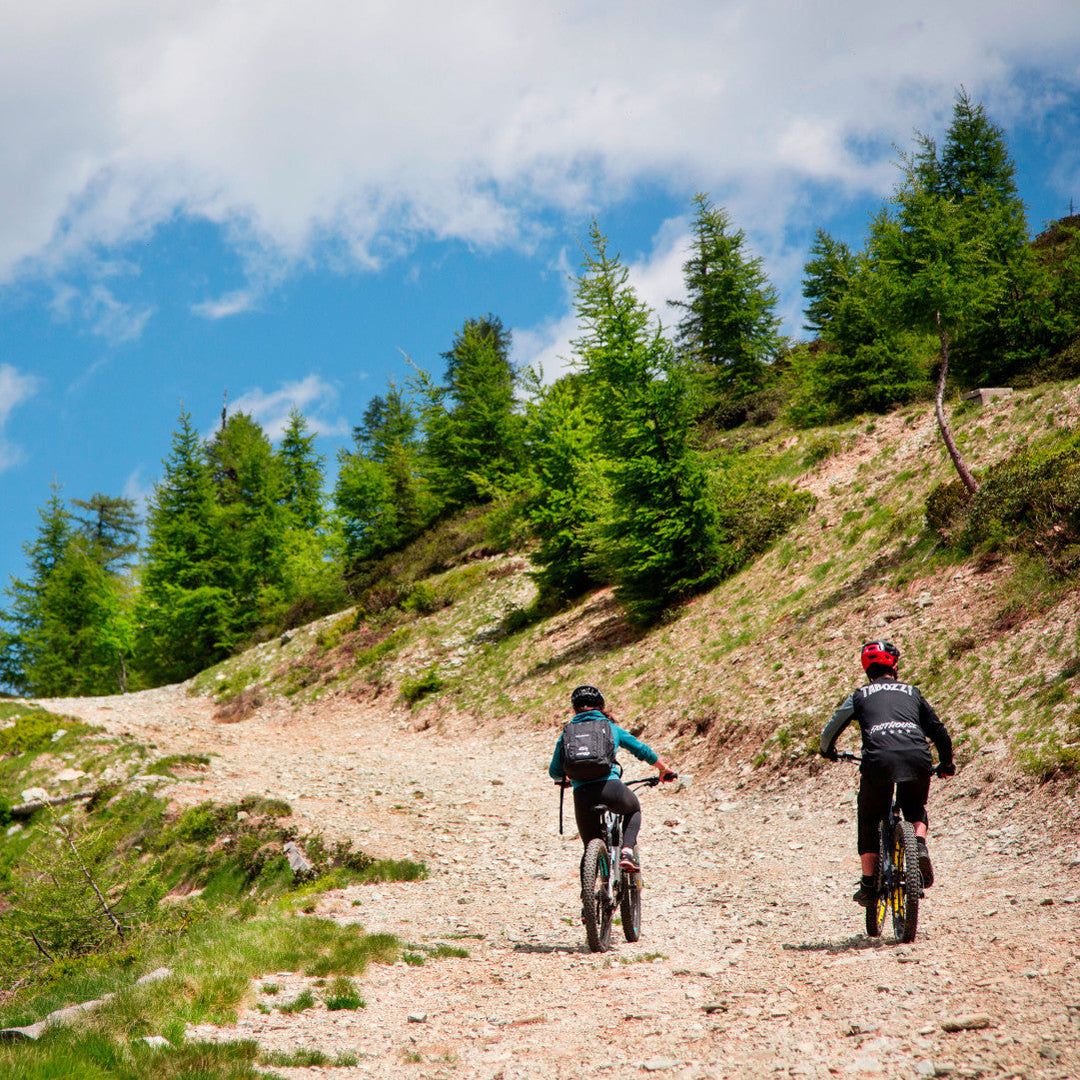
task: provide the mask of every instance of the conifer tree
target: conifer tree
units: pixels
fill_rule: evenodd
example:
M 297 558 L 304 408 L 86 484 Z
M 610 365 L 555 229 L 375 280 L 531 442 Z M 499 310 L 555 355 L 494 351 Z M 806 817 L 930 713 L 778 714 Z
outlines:
M 766 365 L 781 347 L 780 320 L 775 311 L 777 295 L 764 270 L 762 260 L 747 253 L 745 232 L 733 228 L 727 211 L 712 205 L 707 195 L 698 193 L 695 197 L 694 240 L 690 257 L 683 267 L 689 300 L 672 302 L 687 312 L 678 326 L 678 341 L 685 354 L 705 370 L 714 372 L 720 389 L 739 398 L 761 387 Z
M 225 657 L 236 639 L 234 628 L 234 598 L 222 582 L 229 578 L 228 555 L 220 542 L 219 505 L 206 453 L 189 415 L 182 410 L 161 480 L 156 485 L 148 507 L 148 541 L 140 598 L 139 662 L 155 682 L 185 679 L 207 665 Z
M 866 412 L 883 412 L 897 404 L 908 402 L 929 393 L 929 356 L 932 348 L 925 334 L 896 321 L 881 287 L 881 274 L 864 252 L 852 256 L 852 267 L 843 290 L 838 290 L 829 302 L 828 315 L 817 342 L 792 354 L 790 373 L 792 397 L 787 414 L 794 423 L 808 425 L 830 422 Z
M 577 376 L 566 376 L 544 390 L 536 383 L 528 410 L 525 441 L 530 470 L 530 492 L 522 510 L 539 545 L 530 557 L 539 570 L 534 574 L 542 596 L 559 600 L 573 598 L 598 581 L 600 571 L 596 564 L 599 522 L 606 516 L 607 490 L 595 419 L 583 400 L 582 379 Z
M 41 696 L 109 693 L 126 687 L 126 659 L 131 647 L 129 625 L 124 618 L 125 594 L 120 576 L 110 571 L 102 540 L 80 533 L 61 499 L 59 485 L 55 485 L 46 506 L 39 511 L 41 522 L 38 537 L 25 547 L 31 577 L 26 581 L 13 578 L 6 592 L 12 604 L 1 616 L 6 626 L 0 633 L 0 675 L 5 683 L 25 693 Z
M 420 379 L 417 387 L 425 396 L 424 421 L 425 448 L 432 488 L 439 497 L 452 507 L 485 502 L 492 487 L 498 487 L 521 468 L 523 422 L 516 409 L 515 394 L 518 376 L 509 358 L 510 336 L 498 318 L 490 315 L 477 319 L 467 319 L 443 358 L 447 361 L 445 386 L 433 387 L 429 380 Z
M 702 589 L 717 579 L 718 536 L 716 515 L 703 462 L 691 443 L 691 420 L 695 412 L 690 371 L 653 321 L 653 313 L 639 300 L 627 282 L 627 269 L 607 252 L 607 242 L 594 221 L 591 231 L 591 249 L 577 283 L 576 308 L 583 334 L 574 344 L 576 359 L 588 387 L 600 448 L 607 460 L 611 492 L 610 518 L 601 526 L 604 557 L 630 616 L 644 623 L 656 618 L 673 601 Z
M 63 561 L 73 534 L 71 517 L 60 494 L 60 485 L 54 483 L 47 504 L 38 510 L 40 522 L 37 538 L 23 545 L 29 573 L 27 581 L 13 577 L 4 591 L 9 604 L 0 614 L 0 680 L 20 692 L 36 693 L 37 685 L 35 671 L 47 651 L 48 643 L 43 632 L 45 618 L 46 592 L 50 580 Z
M 392 379 L 385 396 L 376 394 L 367 405 L 361 423 L 353 428 L 353 440 L 359 453 L 373 461 L 385 463 L 396 445 L 410 452 L 416 448 L 417 432 L 417 420 L 413 407 Z
M 282 506 L 283 466 L 261 426 L 248 414 L 238 412 L 230 415 L 205 448 L 217 499 L 215 542 L 219 583 L 228 591 L 234 606 L 231 630 L 237 640 L 258 625 L 265 605 L 281 601 L 275 590 L 281 580 L 288 515 Z M 266 589 L 275 594 L 264 597 Z
M 820 335 L 826 331 L 836 318 L 839 305 L 850 289 L 857 266 L 857 258 L 844 241 L 834 239 L 826 231 L 818 229 L 809 253 L 811 257 L 804 265 L 803 295 L 807 302 L 805 312 L 807 329 Z
M 437 507 L 421 475 L 420 451 L 417 442 L 417 418 L 407 397 L 392 381 L 386 395 L 376 395 L 368 404 L 361 423 L 353 431 L 354 449 L 340 452 L 334 502 L 344 538 L 347 557 L 353 564 L 394 551 L 414 539 L 430 521 Z
M 324 458 L 315 451 L 315 434 L 309 433 L 306 420 L 296 408 L 290 411 L 289 419 L 278 452 L 282 476 L 281 499 L 293 526 L 309 530 L 317 528 L 323 519 L 323 501 Z
M 1003 130 L 991 121 L 982 105 L 973 101 L 962 88 L 956 96 L 952 120 L 940 152 L 932 138 L 919 134 L 916 153 L 901 160 L 905 176 L 892 201 L 898 215 L 904 215 L 904 203 L 916 197 L 950 204 L 950 232 L 969 249 L 978 244 L 988 276 L 986 295 L 977 316 L 967 319 L 963 332 L 952 335 L 953 357 L 959 374 L 969 383 L 1001 382 L 1045 349 L 1043 326 L 1048 314 L 1044 309 L 1044 297 L 1049 287 L 1029 246 L 1026 213 L 1015 182 L 1015 169 Z
M 81 532 L 91 546 L 97 561 L 107 572 L 114 572 L 129 567 L 138 550 L 140 522 L 133 499 L 96 493 L 87 500 L 72 498 L 71 504 L 87 516 L 73 515 L 74 521 L 78 523 Z

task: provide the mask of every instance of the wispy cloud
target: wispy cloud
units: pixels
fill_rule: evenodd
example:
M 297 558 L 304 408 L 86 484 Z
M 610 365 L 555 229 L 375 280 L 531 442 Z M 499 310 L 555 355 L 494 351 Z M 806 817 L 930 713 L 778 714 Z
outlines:
M 349 425 L 340 417 L 332 418 L 328 415 L 336 408 L 338 396 L 337 389 L 313 373 L 300 381 L 283 383 L 277 390 L 266 392 L 259 388 L 248 390 L 228 406 L 228 413 L 243 412 L 249 414 L 261 425 L 269 438 L 275 440 L 281 437 L 288 423 L 289 414 L 294 408 L 304 415 L 310 429 L 322 436 L 337 436 L 349 432 Z
M 195 314 L 211 320 L 216 320 L 229 317 L 248 312 L 254 309 L 256 305 L 256 297 L 254 291 L 247 289 L 242 289 L 227 294 L 215 300 L 208 300 L 192 306 L 192 310 Z
M 13 366 L 4 363 L 0 367 L 0 472 L 19 464 L 26 458 L 21 447 L 12 443 L 6 436 L 7 423 L 13 411 L 37 393 L 41 382 L 36 377 L 20 372 Z
M 142 466 L 137 466 L 128 476 L 123 486 L 122 493 L 123 497 L 133 500 L 138 515 L 142 523 L 142 531 L 145 535 L 147 507 L 154 490 L 154 483 L 144 478 Z
M 110 288 L 98 281 L 83 289 L 63 282 L 57 285 L 52 304 L 53 313 L 63 320 L 78 319 L 89 327 L 90 332 L 105 339 L 112 344 L 121 344 L 139 340 L 152 314 L 154 308 L 127 303 L 118 299 Z

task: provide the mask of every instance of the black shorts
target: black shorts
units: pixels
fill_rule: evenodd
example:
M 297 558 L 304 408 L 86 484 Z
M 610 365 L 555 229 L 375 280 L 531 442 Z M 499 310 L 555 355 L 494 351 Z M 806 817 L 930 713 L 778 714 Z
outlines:
M 888 814 L 893 795 L 894 782 L 888 774 L 864 773 L 861 777 L 858 799 L 858 854 L 876 853 L 878 849 L 878 822 Z M 904 819 L 912 823 L 928 823 L 926 808 L 930 786 L 931 774 L 927 773 L 910 780 L 903 780 L 895 783 L 897 797 Z
M 639 799 L 632 789 L 618 779 L 610 779 L 580 785 L 573 791 L 575 816 L 582 841 L 587 845 L 590 840 L 600 836 L 600 816 L 593 808 L 598 804 L 605 804 L 623 817 L 623 846 L 633 847 L 636 843 L 641 821 L 641 812 Z

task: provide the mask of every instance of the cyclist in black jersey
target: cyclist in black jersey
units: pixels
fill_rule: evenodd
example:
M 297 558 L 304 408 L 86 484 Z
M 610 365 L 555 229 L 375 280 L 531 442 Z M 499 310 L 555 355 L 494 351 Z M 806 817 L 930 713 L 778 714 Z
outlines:
M 926 810 L 931 774 L 935 771 L 928 741 L 935 743 L 940 761 L 936 769 L 938 776 L 952 776 L 955 772 L 951 739 L 946 728 L 918 688 L 896 679 L 900 651 L 889 641 L 875 641 L 864 644 L 860 659 L 870 682 L 854 690 L 836 710 L 820 735 L 820 753 L 829 760 L 837 760 L 836 739 L 853 719 L 859 724 L 862 741 L 860 786 L 858 796 L 858 848 L 862 865 L 862 878 L 853 899 L 864 906 L 873 899 L 878 844 L 877 823 L 887 813 L 892 800 L 894 783 L 904 818 L 914 825 L 924 886 L 933 884 L 933 871 L 927 847 L 928 820 Z

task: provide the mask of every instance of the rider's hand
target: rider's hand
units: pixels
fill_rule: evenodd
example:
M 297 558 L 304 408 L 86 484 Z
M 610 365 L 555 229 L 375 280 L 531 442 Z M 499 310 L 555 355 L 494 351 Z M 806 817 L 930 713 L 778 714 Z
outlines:
M 674 780 L 678 774 L 668 767 L 659 759 L 656 764 L 661 782 L 666 782 Z
M 947 764 L 938 764 L 936 771 L 939 778 L 950 777 L 956 774 L 956 767 L 954 763 L 951 762 Z
M 820 752 L 822 757 L 834 762 L 839 760 L 839 753 L 834 749 L 827 752 L 823 750 Z

